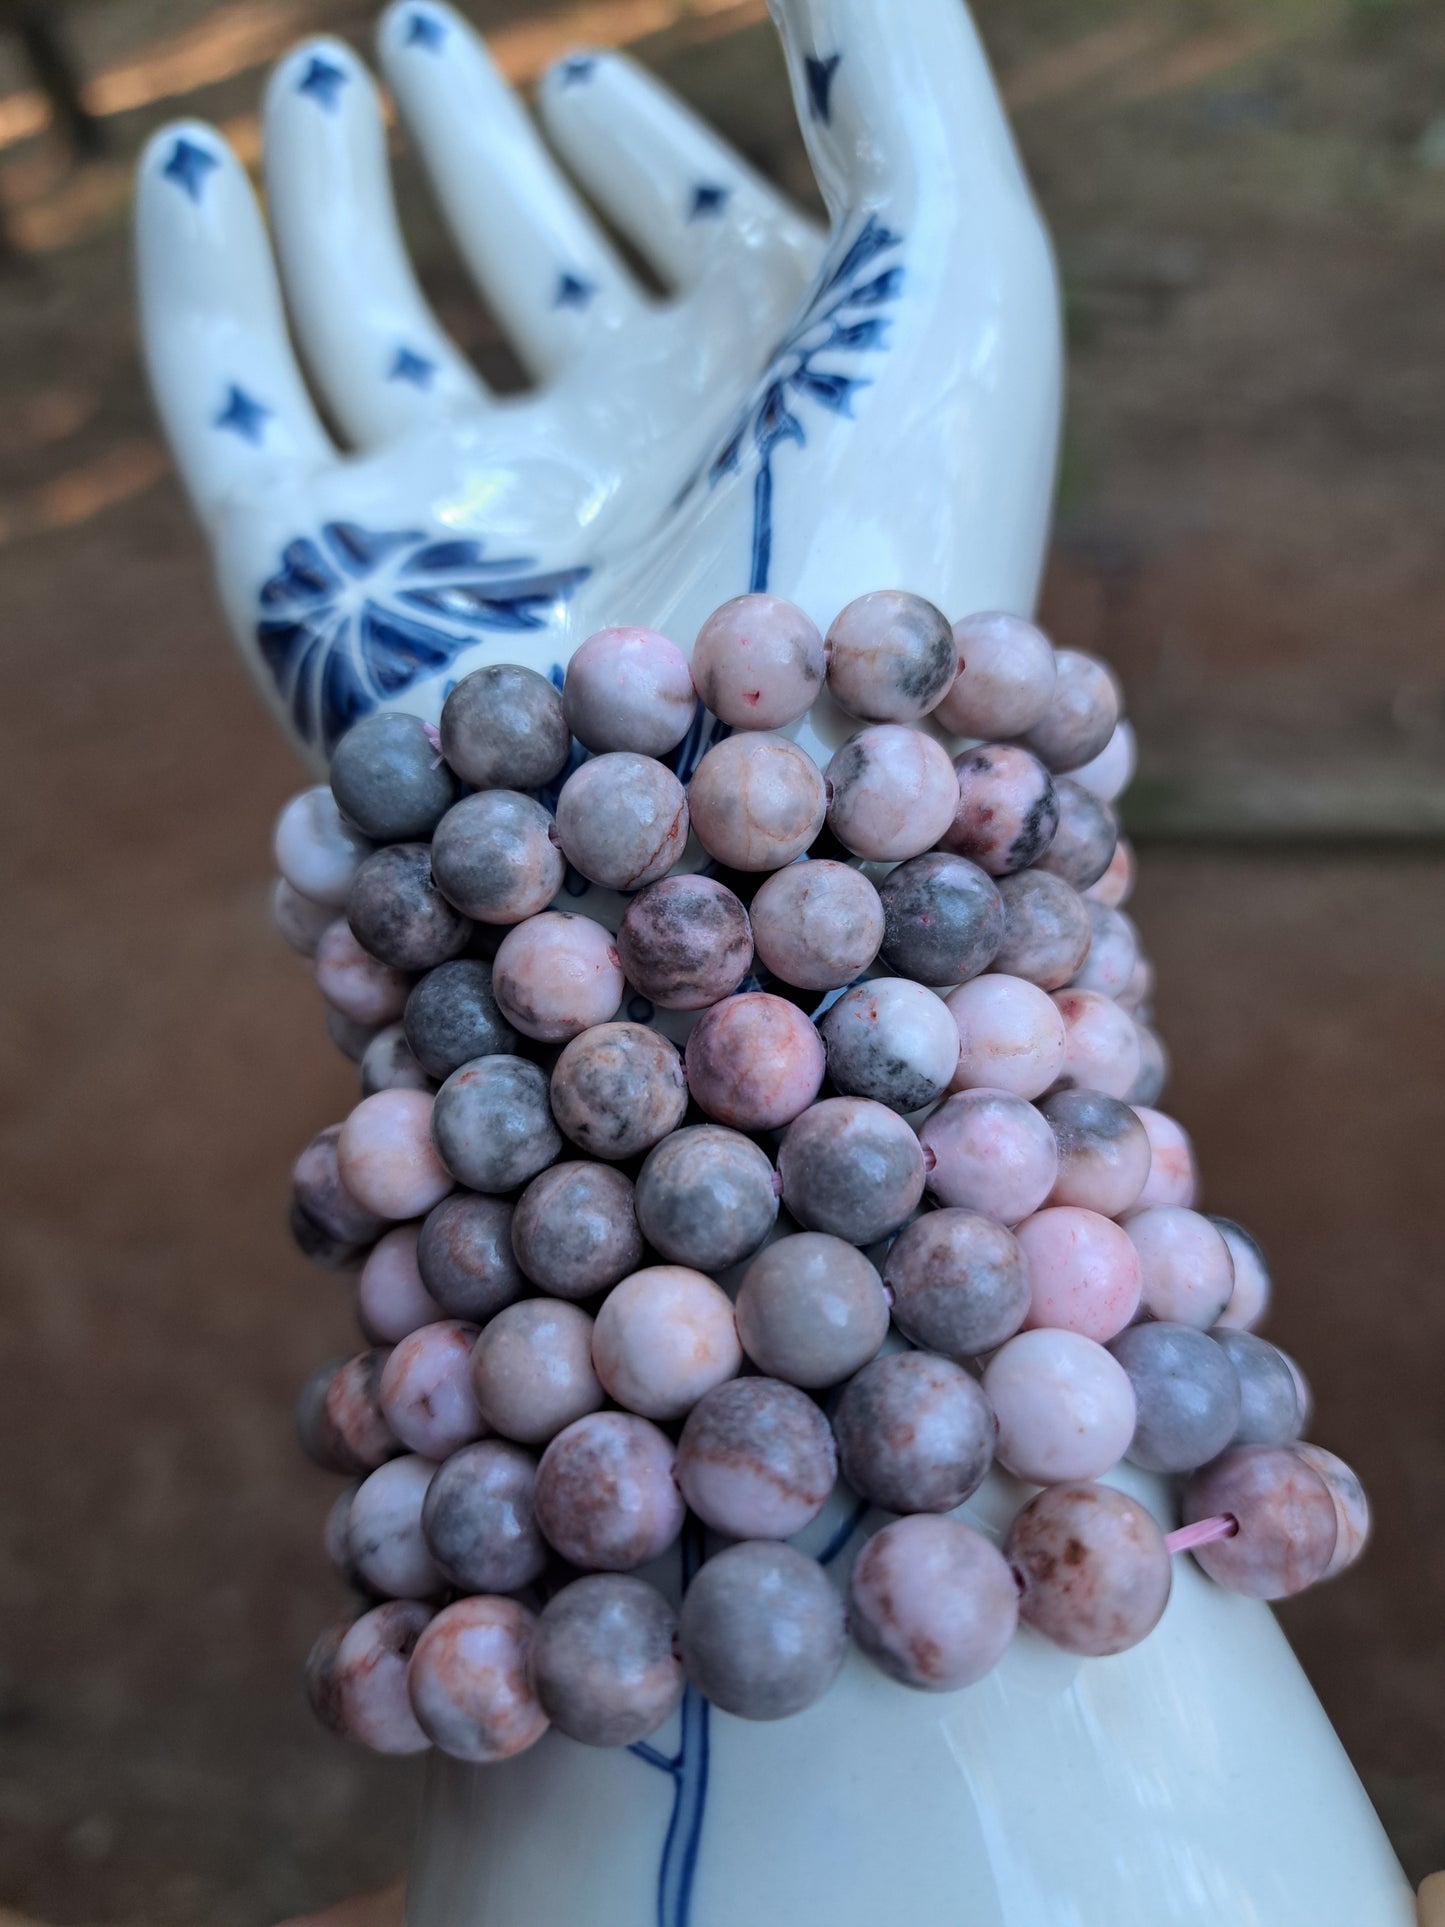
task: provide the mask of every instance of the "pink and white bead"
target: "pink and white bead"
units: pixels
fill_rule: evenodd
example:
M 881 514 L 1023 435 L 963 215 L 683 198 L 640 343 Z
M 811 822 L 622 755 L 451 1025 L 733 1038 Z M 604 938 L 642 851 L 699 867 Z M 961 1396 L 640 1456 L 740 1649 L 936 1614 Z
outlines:
M 661 1264 L 634 1273 L 611 1290 L 599 1309 L 592 1341 L 593 1368 L 609 1396 L 628 1410 L 653 1420 L 670 1421 L 684 1417 L 707 1391 L 736 1375 L 744 1361 L 731 1300 L 710 1278 L 687 1267 Z
M 1061 1081 L 1076 1087 L 1099 1091 L 1121 1100 L 1127 1097 L 1139 1074 L 1141 1059 L 1138 1031 L 1133 1019 L 1108 997 L 1094 991 L 1069 989 L 1055 993 L 1054 1000 L 1064 1024 L 1066 1044 Z
M 517 1756 L 541 1738 L 549 1723 L 532 1688 L 527 1669 L 535 1621 L 533 1613 L 506 1597 L 482 1596 L 460 1600 L 437 1614 L 419 1638 L 409 1669 L 409 1692 L 418 1723 L 440 1750 L 457 1759 L 478 1763 L 492 1763 Z
M 1103 749 L 1087 763 L 1074 770 L 1073 777 L 1105 802 L 1113 802 L 1127 789 L 1133 778 L 1137 764 L 1137 745 L 1134 731 L 1129 722 L 1121 718 Z
M 397 1342 L 382 1372 L 379 1395 L 382 1413 L 397 1438 L 412 1451 L 437 1462 L 483 1435 L 486 1429 L 472 1386 L 470 1361 L 479 1328 L 454 1320 L 444 1320 L 422 1326 Z
M 1150 1173 L 1139 1199 L 1140 1206 L 1171 1205 L 1191 1207 L 1197 1202 L 1199 1189 L 1197 1167 L 1191 1140 L 1181 1125 L 1171 1117 L 1151 1107 L 1135 1104 L 1134 1108 L 1149 1138 L 1151 1151 Z
M 1004 613 L 988 612 L 971 615 L 952 626 L 958 661 L 957 677 L 934 713 L 942 727 L 955 734 L 995 741 L 1020 735 L 1042 719 L 1053 695 L 1056 674 L 1054 650 L 1047 637 L 1024 618 Z
M 333 912 L 344 907 L 359 866 L 376 846 L 340 814 L 329 785 L 318 785 L 293 797 L 280 811 L 273 833 L 273 855 L 282 879 L 296 892 L 313 903 L 331 906 Z
M 665 1433 L 648 1420 L 626 1412 L 600 1412 L 577 1421 L 551 1441 L 539 1464 L 535 1496 L 535 1518 L 547 1542 L 568 1562 L 585 1570 L 631 1571 L 659 1557 L 676 1541 L 686 1518 L 686 1506 L 675 1479 L 675 1449 Z
M 868 593 L 849 603 L 834 620 L 826 636 L 828 689 L 842 709 L 866 722 L 908 722 L 926 715 L 945 699 L 956 677 L 958 657 L 950 624 L 938 609 L 923 598 L 905 591 L 887 590 Z
M 1072 982 L 1070 989 L 1093 991 L 1120 1002 L 1122 1007 L 1133 1010 L 1127 998 L 1138 974 L 1140 963 L 1138 936 L 1131 919 L 1123 912 L 1086 900 L 1091 926 L 1091 945 L 1083 966 Z
M 955 821 L 960 788 L 954 766 L 940 742 L 919 730 L 902 725 L 882 724 L 858 733 L 835 752 L 824 771 L 828 790 L 827 822 L 839 842 L 854 855 L 873 861 L 903 861 L 932 848 Z
M 1121 1491 L 1089 1482 L 1052 1486 L 1028 1503 L 1014 1519 L 1003 1550 L 1021 1584 L 1020 1617 L 1030 1628 L 1070 1652 L 1093 1657 L 1111 1656 L 1135 1646 L 1155 1628 L 1169 1600 L 1172 1578 L 1170 1553 L 1159 1527 L 1140 1503 Z
M 627 752 L 616 752 L 593 757 L 580 765 L 566 781 L 556 803 L 556 833 L 567 860 L 589 881 L 629 893 L 663 878 L 683 854 L 688 839 L 689 817 L 685 790 L 672 771 L 656 759 Z
M 415 979 L 408 973 L 380 961 L 361 948 L 344 917 L 329 924 L 317 942 L 312 971 L 319 990 L 332 1008 L 361 1025 L 382 1026 L 400 1017 Z
M 1054 1084 L 1063 1067 L 1066 1045 L 1064 1021 L 1049 994 L 1021 978 L 1002 974 L 984 974 L 950 991 L 944 1000 L 960 1034 L 960 1053 L 950 1088 L 956 1092 L 976 1088 L 1000 1089 L 1022 1099 L 1035 1099 Z
M 1325 1577 L 1335 1556 L 1339 1530 L 1335 1499 L 1325 1477 L 1292 1446 L 1248 1445 L 1231 1449 L 1194 1474 L 1183 1489 L 1182 1514 L 1186 1526 L 1223 1515 L 1235 1519 L 1235 1535 L 1193 1548 L 1193 1557 L 1211 1579 L 1228 1589 L 1254 1598 L 1279 1599 L 1301 1592 Z
M 1364 1488 L 1352 1468 L 1334 1454 L 1319 1446 L 1302 1442 L 1294 1446 L 1295 1454 L 1324 1480 L 1335 1507 L 1337 1530 L 1335 1548 L 1322 1576 L 1327 1580 L 1354 1563 L 1363 1552 L 1371 1532 L 1371 1511 Z
M 425 1751 L 431 1742 L 414 1715 L 408 1690 L 408 1665 L 422 1633 L 433 1617 L 431 1608 L 416 1601 L 396 1600 L 384 1603 L 359 1617 L 339 1640 L 330 1669 L 330 1694 L 342 1731 L 378 1754 L 403 1755 Z
M 892 1680 L 917 1689 L 950 1693 L 972 1684 L 992 1670 L 1007 1649 L 1018 1624 L 1018 1590 L 1007 1561 L 984 1535 L 955 1517 L 915 1514 L 893 1521 L 869 1539 L 856 1560 L 850 1580 L 848 1623 L 858 1645 Z
M 676 1470 L 679 1486 L 692 1511 L 710 1527 L 736 1539 L 785 1539 L 799 1533 L 823 1510 L 837 1479 L 837 1456 L 832 1433 L 818 1405 L 805 1392 L 773 1378 L 737 1378 L 714 1388 L 695 1405 L 680 1435 Z
M 815 701 L 824 680 L 826 662 L 823 636 L 803 610 L 779 597 L 758 592 L 734 597 L 714 611 L 701 628 L 692 648 L 691 672 L 696 691 L 707 709 L 734 730 L 765 730 L 782 728 L 801 717 Z
M 688 787 L 687 800 L 693 831 L 708 854 L 729 867 L 747 872 L 778 870 L 802 855 L 818 836 L 826 817 L 827 795 L 823 775 L 806 752 L 787 739 L 770 733 L 743 733 L 714 744 L 701 759 Z
M 768 970 L 786 983 L 805 989 L 828 990 L 848 985 L 876 959 L 884 934 L 884 912 L 876 888 L 861 871 L 829 859 L 796 862 L 768 877 L 754 895 L 749 911 L 756 952 Z
M 818 1093 L 825 1071 L 824 1047 L 814 1024 L 786 999 L 755 991 L 733 996 L 706 1011 L 689 1036 L 685 1051 L 685 1069 L 690 1093 L 700 1108 L 716 1121 L 745 1131 L 779 1129 L 805 1110 Z
M 1263 1252 L 1253 1237 L 1234 1221 L 1210 1213 L 1210 1221 L 1216 1226 L 1228 1247 L 1234 1266 L 1234 1290 L 1217 1323 L 1227 1328 L 1251 1331 L 1261 1322 L 1269 1306 L 1271 1295 L 1271 1280 Z
M 563 710 L 569 731 L 594 753 L 626 751 L 658 758 L 682 741 L 694 718 L 697 699 L 686 657 L 671 640 L 646 628 L 614 627 L 596 632 L 582 643 L 568 662 L 563 686 Z
M 1216 1325 L 1234 1290 L 1234 1270 L 1229 1248 L 1217 1227 L 1207 1218 L 1185 1207 L 1152 1206 L 1130 1213 L 1123 1225 L 1139 1256 L 1142 1306 L 1152 1318 L 1206 1330 Z
M 588 916 L 548 910 L 509 930 L 498 948 L 493 966 L 493 992 L 504 1015 L 523 1035 L 544 1042 L 564 1042 L 593 1025 L 604 1023 L 614 1015 L 622 1000 L 626 984 L 612 934 Z
M 969 858 L 994 877 L 1012 874 L 1036 864 L 1049 850 L 1059 823 L 1059 805 L 1051 775 L 1035 755 L 1016 745 L 987 743 L 959 755 L 954 762 L 958 786 L 958 805 L 951 823 L 940 836 L 940 847 Z
M 1125 1230 L 1097 1212 L 1072 1206 L 1050 1206 L 1017 1225 L 1015 1235 L 1027 1262 L 1032 1292 L 1025 1328 L 1047 1327 L 1073 1331 L 1104 1345 L 1132 1321 L 1140 1303 L 1141 1278 L 1139 1257 Z
M 273 887 L 271 907 L 273 923 L 290 948 L 306 958 L 314 958 L 321 938 L 336 918 L 336 908 L 309 898 L 299 892 L 283 877 L 278 877 Z
M 918 1130 L 926 1160 L 933 1159 L 926 1180 L 928 1190 L 945 1206 L 975 1210 L 1006 1225 L 1016 1224 L 1039 1210 L 1053 1188 L 1058 1172 L 1058 1154 L 1052 1129 L 1033 1106 L 1006 1092 L 985 1089 L 958 1093 L 946 1099 Z
M 375 1592 L 394 1598 L 429 1598 L 444 1590 L 445 1581 L 430 1554 L 422 1530 L 422 1507 L 437 1464 L 418 1455 L 391 1459 L 368 1476 L 354 1493 L 347 1517 L 347 1548 L 352 1568 Z
M 514 1443 L 541 1445 L 605 1403 L 605 1394 L 592 1365 L 593 1319 L 571 1302 L 544 1297 L 524 1300 L 502 1309 L 483 1329 L 472 1352 L 472 1381 L 478 1407 L 485 1424 Z
M 1079 1333 L 1054 1327 L 1022 1331 L 995 1354 L 984 1373 L 983 1388 L 992 1405 L 998 1422 L 997 1459 L 1014 1476 L 1039 1485 L 1098 1478 L 1120 1461 L 1131 1444 L 1137 1413 L 1135 1396 L 1127 1373 L 1099 1343 Z
M 1136 1205 L 1148 1177 L 1151 1155 L 1148 1137 L 1135 1112 L 1125 1103 L 1092 1090 L 1062 1089 L 1045 1098 L 1039 1107 L 1054 1133 L 1059 1152 L 1059 1175 L 1049 1201 L 1051 1205 L 1079 1206 L 1111 1220 Z
M 398 1221 L 423 1216 L 453 1188 L 453 1179 L 438 1157 L 431 1135 L 433 1099 L 427 1092 L 399 1088 L 379 1092 L 361 1101 L 343 1124 L 337 1148 L 339 1174 L 347 1190 L 368 1209 L 385 1218 Z
M 1074 650 L 1058 650 L 1055 656 L 1055 685 L 1046 711 L 1023 735 L 1025 742 L 1054 773 L 1069 773 L 1086 765 L 1107 746 L 1120 716 L 1121 702 L 1118 684 L 1111 670 L 1095 657 Z
M 424 1326 L 443 1320 L 446 1314 L 427 1289 L 420 1275 L 416 1257 L 419 1229 L 417 1224 L 397 1225 L 378 1241 L 366 1260 L 358 1280 L 358 1314 L 363 1330 L 373 1342 L 394 1344 Z
M 1136 865 L 1132 846 L 1127 838 L 1121 837 L 1117 842 L 1113 856 L 1106 870 L 1085 892 L 1086 899 L 1098 902 L 1110 908 L 1121 908 L 1132 896 Z

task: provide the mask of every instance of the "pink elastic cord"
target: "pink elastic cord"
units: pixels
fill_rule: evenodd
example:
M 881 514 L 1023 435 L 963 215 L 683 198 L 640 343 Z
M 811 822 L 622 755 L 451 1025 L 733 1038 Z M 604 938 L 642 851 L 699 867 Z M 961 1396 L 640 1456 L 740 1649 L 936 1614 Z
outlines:
M 439 729 L 431 724 L 423 723 L 423 730 L 426 737 L 435 754 L 435 759 L 431 767 L 435 769 L 440 767 L 444 759 L 442 754 L 441 739 Z
M 1167 1551 L 1172 1555 L 1186 1552 L 1207 1544 L 1233 1537 L 1239 1529 L 1237 1519 L 1232 1515 L 1226 1514 L 1206 1519 L 1178 1529 L 1166 1536 L 1164 1541 Z

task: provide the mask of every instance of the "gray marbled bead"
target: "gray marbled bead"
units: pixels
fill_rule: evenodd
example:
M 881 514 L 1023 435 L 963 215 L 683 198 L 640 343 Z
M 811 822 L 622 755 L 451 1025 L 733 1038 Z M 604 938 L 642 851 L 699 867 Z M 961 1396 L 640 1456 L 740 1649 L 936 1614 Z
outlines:
M 955 1020 L 943 1000 L 927 986 L 902 978 L 874 978 L 847 991 L 819 1021 L 830 1079 L 840 1093 L 874 1100 L 905 1116 L 935 1101 L 948 1089 L 959 1064 L 959 1034 Z
M 432 1116 L 432 1135 L 440 1159 L 458 1182 L 475 1191 L 498 1194 L 518 1189 L 555 1160 L 563 1144 L 549 1108 L 547 1076 L 535 1065 L 522 1058 L 504 1054 L 483 1058 L 462 1066 L 449 1077 L 436 1096 Z
M 1158 1034 L 1142 1023 L 1138 1025 L 1140 1048 L 1140 1071 L 1127 1096 L 1127 1101 L 1134 1106 L 1154 1107 L 1163 1094 L 1167 1084 L 1170 1066 L 1167 1052 Z
M 1021 1584 L 1020 1616 L 1026 1625 L 1072 1653 L 1096 1657 L 1116 1654 L 1137 1645 L 1156 1626 L 1168 1603 L 1172 1580 L 1171 1559 L 1158 1525 L 1139 1502 L 1117 1489 L 1089 1482 L 1050 1486 L 1029 1502 L 1014 1519 L 1003 1549 Z
M 833 1419 L 843 1476 L 851 1487 L 870 1502 L 897 1513 L 953 1511 L 980 1486 L 992 1463 L 996 1430 L 993 1407 L 976 1381 L 954 1362 L 919 1351 L 884 1355 L 865 1367 L 844 1390 Z
M 737 1330 L 747 1356 L 767 1375 L 815 1391 L 840 1383 L 875 1358 L 889 1331 L 889 1303 L 878 1272 L 863 1254 L 850 1244 L 825 1234 L 806 1232 L 780 1238 L 760 1251 L 742 1278 L 735 1304 Z
M 433 1617 L 432 1609 L 418 1600 L 385 1601 L 360 1617 L 346 1630 L 334 1654 L 331 1685 L 342 1730 L 348 1737 L 379 1753 L 400 1755 L 424 1751 L 430 1743 L 414 1715 L 408 1691 L 409 1662 L 422 1633 Z
M 947 617 L 923 598 L 905 591 L 885 590 L 868 593 L 849 603 L 834 620 L 826 636 L 827 684 L 837 703 L 849 713 L 871 722 L 905 722 L 921 717 L 937 706 L 950 691 L 958 669 L 958 653 Z
M 1050 773 L 1033 754 L 1015 745 L 983 744 L 953 759 L 959 787 L 959 801 L 952 822 L 939 839 L 940 847 L 969 858 L 994 877 L 1011 874 L 1041 861 L 1052 845 L 1059 822 L 1059 805 Z
M 926 1174 L 923 1150 L 911 1126 L 885 1106 L 866 1098 L 838 1097 L 817 1102 L 790 1124 L 783 1138 L 778 1161 L 784 1203 L 795 1218 L 807 1228 L 839 1237 L 863 1247 L 895 1230 L 919 1206 Z
M 430 851 L 435 883 L 446 898 L 467 916 L 489 926 L 513 925 L 543 911 L 563 886 L 566 862 L 556 841 L 552 815 L 535 799 L 510 790 L 487 790 L 464 799 L 449 810 L 437 828 Z
M 431 1080 L 416 1058 L 406 1037 L 403 1025 L 397 1022 L 377 1032 L 368 1043 L 360 1064 L 360 1084 L 363 1098 L 383 1090 L 400 1088 L 426 1090 L 432 1089 Z
M 462 1192 L 453 1194 L 434 1207 L 421 1226 L 417 1248 L 417 1267 L 430 1295 L 452 1316 L 480 1325 L 521 1296 L 526 1282 L 514 1256 L 511 1235 L 513 1207 L 498 1199 Z
M 662 879 L 682 855 L 688 838 L 689 820 L 686 792 L 674 773 L 654 758 L 624 751 L 591 757 L 570 775 L 557 800 L 556 835 L 568 860 L 584 876 L 605 887 L 630 892 Z
M 738 1717 L 762 1720 L 781 1719 L 801 1711 L 823 1696 L 841 1668 L 847 1644 L 843 1602 L 820 1565 L 789 1546 L 766 1542 L 748 1542 L 728 1548 L 707 1561 L 688 1587 L 679 1620 L 679 1640 L 687 1677 L 708 1700 Z
M 754 896 L 749 912 L 759 956 L 770 971 L 787 983 L 808 989 L 830 989 L 849 984 L 874 961 L 883 937 L 883 911 L 875 886 L 859 871 L 837 861 L 803 859 L 768 877 Z
M 959 1363 L 997 1348 L 1021 1329 L 1031 1303 L 1029 1272 L 1021 1248 L 1011 1233 L 995 1221 L 968 1210 L 952 1208 L 925 1213 L 903 1229 L 888 1250 L 882 1279 L 893 1296 L 893 1317 L 901 1332 L 916 1344 Z
M 1216 1456 L 1232 1442 L 1241 1416 L 1240 1381 L 1225 1350 L 1208 1335 L 1193 1328 L 1167 1322 L 1150 1322 L 1126 1328 L 1108 1347 L 1127 1374 L 1134 1389 L 1138 1415 L 1133 1439 L 1125 1457 L 1151 1471 L 1174 1473 L 1192 1471 Z
M 322 934 L 336 918 L 336 907 L 310 899 L 294 888 L 286 878 L 278 876 L 273 887 L 272 902 L 272 916 L 274 924 L 288 945 L 299 954 L 308 958 L 314 958 Z
M 1067 772 L 1082 767 L 1100 753 L 1108 743 L 1120 716 L 1119 688 L 1110 670 L 1099 660 L 1076 650 L 1056 650 L 1054 690 L 1042 719 L 1023 735 L 1023 740 L 1053 772 Z
M 406 1039 L 416 1060 L 431 1077 L 444 1080 L 463 1064 L 490 1055 L 515 1052 L 518 1036 L 503 1016 L 493 994 L 491 966 L 479 960 L 459 959 L 442 964 L 422 978 L 409 995 L 403 1018 Z
M 333 1361 L 318 1368 L 306 1381 L 296 1405 L 296 1429 L 302 1450 L 315 1464 L 352 1476 L 369 1473 L 402 1450 L 380 1411 L 380 1380 L 390 1350 L 376 1347 L 349 1359 Z
M 442 761 L 420 718 L 395 712 L 378 712 L 354 725 L 338 742 L 330 767 L 331 789 L 341 813 L 376 842 L 389 842 L 429 837 L 444 813 L 458 797 L 458 783 L 451 769 Z
M 553 1116 L 568 1138 L 595 1157 L 613 1160 L 627 1159 L 653 1146 L 679 1124 L 687 1106 L 687 1088 L 681 1055 L 669 1040 L 642 1024 L 622 1022 L 593 1026 L 565 1045 L 552 1072 L 550 1093 Z
M 533 1180 L 519 1200 L 512 1221 L 513 1248 L 520 1265 L 534 1283 L 553 1296 L 582 1301 L 616 1283 L 642 1264 L 644 1245 L 635 1210 L 632 1182 L 621 1172 L 609 1165 L 588 1161 L 556 1164 Z
M 1114 1218 L 1136 1204 L 1150 1173 L 1151 1149 L 1146 1129 L 1130 1106 L 1097 1090 L 1072 1088 L 1056 1091 L 1039 1101 L 1038 1108 L 1052 1129 L 1059 1154 L 1058 1177 L 1050 1197 L 1050 1203 L 1078 1206 Z
M 439 729 L 442 752 L 451 768 L 466 782 L 479 789 L 527 790 L 541 788 L 559 774 L 568 758 L 571 743 L 560 694 L 546 677 L 517 664 L 492 664 L 466 675 L 450 693 L 442 707 Z
M 689 1415 L 679 1440 L 676 1473 L 681 1492 L 694 1513 L 712 1528 L 733 1538 L 784 1539 L 802 1531 L 820 1512 L 832 1492 L 837 1478 L 837 1455 L 832 1433 L 816 1403 L 804 1391 L 774 1379 L 750 1376 L 725 1382 L 704 1395 Z
M 678 1709 L 685 1686 L 684 1668 L 675 1651 L 677 1615 L 658 1589 L 631 1575 L 598 1574 L 585 1576 L 558 1591 L 541 1614 L 531 1644 L 529 1665 L 533 1687 L 545 1712 L 559 1731 L 584 1744 L 610 1747 L 632 1745 L 650 1735 Z
M 1088 912 L 1082 897 L 1060 878 L 1035 868 L 1001 880 L 998 887 L 1002 910 L 1002 933 L 992 961 L 996 971 L 1017 977 L 1050 991 L 1064 987 L 1077 973 L 1088 955 L 1092 934 Z
M 316 1135 L 299 1156 L 292 1169 L 292 1192 L 294 1204 L 311 1226 L 339 1245 L 368 1246 L 387 1228 L 387 1221 L 360 1204 L 345 1187 L 339 1173 L 337 1152 L 342 1126 L 331 1126 Z
M 520 1446 L 502 1440 L 482 1440 L 451 1454 L 432 1477 L 422 1507 L 421 1528 L 433 1560 L 452 1583 L 469 1593 L 512 1594 L 539 1578 L 547 1563 L 547 1549 L 535 1522 L 533 1504 L 537 1460 Z
M 1181 1510 L 1186 1525 L 1225 1514 L 1236 1518 L 1235 1535 L 1194 1549 L 1193 1557 L 1211 1579 L 1230 1590 L 1255 1598 L 1276 1599 L 1299 1593 L 1325 1576 L 1335 1555 L 1340 1527 L 1331 1490 L 1319 1471 L 1290 1447 L 1247 1445 L 1231 1449 L 1193 1475 L 1184 1488 Z
M 1034 860 L 1040 868 L 1061 877 L 1075 889 L 1083 892 L 1102 877 L 1112 861 L 1119 837 L 1118 819 L 1110 804 L 1072 778 L 1060 776 L 1055 781 L 1058 814 L 1056 831 L 1049 847 Z
M 348 899 L 346 917 L 355 938 L 368 953 L 393 968 L 408 971 L 428 970 L 456 955 L 465 947 L 472 926 L 442 894 L 432 880 L 430 845 L 401 842 L 375 852 L 360 865 Z
M 642 1233 L 663 1258 L 713 1275 L 757 1251 L 773 1228 L 779 1209 L 774 1169 L 765 1153 L 748 1137 L 720 1126 L 702 1125 L 672 1132 L 650 1151 L 637 1180 L 635 1206 Z
M 997 885 L 976 865 L 963 857 L 936 851 L 901 864 L 888 875 L 879 889 L 886 921 L 881 956 L 891 972 L 933 986 L 954 986 L 979 974 L 993 962 L 1005 932 L 1004 908 Z
M 365 1261 L 368 1245 L 337 1238 L 312 1220 L 293 1197 L 288 1212 L 288 1223 L 293 1241 L 302 1255 L 320 1268 L 333 1271 L 355 1270 Z
M 315 1717 L 332 1732 L 345 1738 L 347 1730 L 339 1694 L 336 1668 L 339 1649 L 352 1624 L 344 1619 L 330 1626 L 319 1635 L 308 1652 L 303 1671 L 304 1688 L 309 1706 Z
M 1286 1444 L 1299 1436 L 1305 1421 L 1295 1377 L 1284 1355 L 1276 1347 L 1252 1333 L 1218 1325 L 1207 1335 L 1222 1348 L 1239 1379 L 1241 1404 L 1237 1427 L 1227 1444 L 1273 1446 Z
M 717 880 L 697 875 L 671 876 L 641 891 L 628 905 L 617 932 L 616 945 L 627 980 L 642 994 L 666 1010 L 702 1009 L 731 994 L 747 973 L 753 961 L 753 941 L 748 914 L 738 896 Z
M 342 1054 L 354 1063 L 360 1064 L 378 1033 L 374 1025 L 357 1021 L 330 1003 L 325 1006 L 325 1020 L 328 1037 Z

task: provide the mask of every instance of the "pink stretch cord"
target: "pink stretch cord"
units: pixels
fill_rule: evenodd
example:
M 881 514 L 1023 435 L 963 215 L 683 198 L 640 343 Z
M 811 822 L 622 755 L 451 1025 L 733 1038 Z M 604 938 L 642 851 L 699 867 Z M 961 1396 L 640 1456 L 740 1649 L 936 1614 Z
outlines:
M 1237 1519 L 1231 1514 L 1212 1517 L 1178 1529 L 1166 1536 L 1164 1541 L 1167 1551 L 1172 1555 L 1189 1551 L 1198 1547 L 1235 1536 L 1239 1529 Z

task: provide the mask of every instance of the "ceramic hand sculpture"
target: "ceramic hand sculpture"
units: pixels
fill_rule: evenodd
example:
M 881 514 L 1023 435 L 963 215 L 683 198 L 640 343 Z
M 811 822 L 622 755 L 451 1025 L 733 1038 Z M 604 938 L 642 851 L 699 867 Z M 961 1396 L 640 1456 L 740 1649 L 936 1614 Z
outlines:
M 265 112 L 269 242 L 244 173 L 212 129 L 186 123 L 159 134 L 142 163 L 138 211 L 141 296 L 149 371 L 183 476 L 210 539 L 231 628 L 284 726 L 317 769 L 352 722 L 389 706 L 435 721 L 448 688 L 479 665 L 521 661 L 548 674 L 605 624 L 649 625 L 687 645 L 712 609 L 748 588 L 789 597 L 822 625 L 860 592 L 897 585 L 956 615 L 1033 607 L 1046 535 L 1060 407 L 1058 301 L 1049 249 L 970 22 L 957 0 L 774 0 L 802 127 L 832 223 L 825 237 L 654 81 L 615 55 L 572 56 L 544 80 L 539 110 L 554 149 L 672 291 L 660 302 L 641 291 L 460 18 L 428 0 L 406 0 L 382 20 L 380 61 L 468 264 L 538 385 L 522 398 L 492 398 L 428 312 L 398 238 L 377 91 L 351 52 L 330 40 L 305 45 L 276 71 Z M 686 1702 L 682 1717 L 644 1748 L 597 1751 L 550 1732 L 514 1761 L 479 1769 L 434 1755 L 409 1907 L 413 1927 L 838 1927 L 898 1921 L 913 1927 L 1219 1927 L 1404 1927 L 1414 1908 L 1376 1819 L 1266 1607 L 1215 1588 L 1179 1559 L 1169 1609 L 1154 1636 L 1120 1657 L 1085 1662 L 1021 1637 L 989 1677 L 959 1695 L 910 1694 L 852 1655 L 832 1690 L 797 1719 L 758 1725 Z M 1007 1523 L 1024 1490 L 995 1472 L 967 1509 L 985 1529 Z M 821 695 L 799 736 L 822 762 L 853 726 Z M 1124 1467 L 1109 1476 L 1166 1519 L 1162 1485 Z M 325 430 L 293 349 L 280 284 L 300 353 L 346 449 Z

